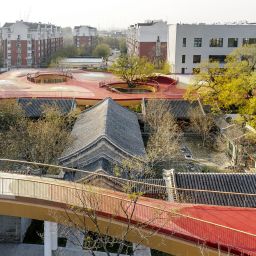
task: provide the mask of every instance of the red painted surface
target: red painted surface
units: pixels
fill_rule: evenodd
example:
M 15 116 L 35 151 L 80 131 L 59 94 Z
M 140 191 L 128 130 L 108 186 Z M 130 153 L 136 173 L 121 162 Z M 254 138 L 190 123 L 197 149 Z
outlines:
M 32 72 L 34 73 L 39 70 L 20 70 L 8 72 L 0 75 L 0 81 L 3 80 L 7 84 L 1 87 L 1 82 L 0 84 L 0 98 L 36 97 L 61 98 L 68 98 L 100 100 L 109 97 L 113 98 L 115 100 L 139 100 L 143 98 L 155 98 L 178 99 L 182 99 L 186 90 L 178 88 L 175 84 L 175 81 L 169 78 L 159 78 L 159 89 L 157 93 L 134 94 L 122 94 L 109 91 L 104 88 L 100 88 L 99 82 L 105 80 L 114 82 L 120 80 L 109 73 L 103 73 L 107 76 L 103 78 L 96 78 L 84 77 L 84 75 L 88 75 L 88 72 L 73 72 L 73 79 L 64 83 L 50 84 L 35 84 L 27 81 L 27 73 Z M 47 70 L 51 72 L 53 70 Z M 41 70 L 45 72 L 46 70 Z
M 141 197 L 138 201 L 132 219 L 133 224 L 150 223 L 145 227 L 151 230 L 155 230 L 160 233 L 179 238 L 192 242 L 198 245 L 206 245 L 211 248 L 216 249 L 220 249 L 226 252 L 230 252 L 236 255 L 256 255 L 256 209 L 252 208 L 229 207 L 219 206 L 184 204 L 172 203 L 165 201 L 149 198 Z M 129 208 L 130 200 L 126 202 L 127 196 L 122 193 L 109 190 L 106 192 L 107 196 L 101 195 L 99 197 L 104 203 L 99 209 L 98 214 L 106 217 L 114 215 L 116 219 L 123 222 L 127 222 L 127 217 L 121 209 L 120 204 L 127 208 L 132 212 L 133 206 Z

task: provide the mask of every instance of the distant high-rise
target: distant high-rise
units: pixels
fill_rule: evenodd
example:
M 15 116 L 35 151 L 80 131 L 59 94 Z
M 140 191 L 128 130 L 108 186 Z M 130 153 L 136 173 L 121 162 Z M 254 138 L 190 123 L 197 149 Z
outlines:
M 130 26 L 128 30 L 127 37 L 127 46 L 129 55 L 136 55 L 140 57 L 146 57 L 153 61 L 156 59 L 166 60 L 167 54 L 167 43 L 168 27 L 167 23 L 161 20 L 155 21 L 147 21 L 144 23 L 140 23 Z
M 73 35 L 74 45 L 78 48 L 84 49 L 86 52 L 90 52 L 96 46 L 97 38 L 97 29 L 93 27 L 87 26 L 75 26 L 74 28 Z
M 231 24 L 207 24 L 202 23 L 198 24 L 177 24 L 169 25 L 168 52 L 168 61 L 171 67 L 171 73 L 191 74 L 200 72 L 199 64 L 205 61 L 216 61 L 220 63 L 220 67 L 224 67 L 226 56 L 239 47 L 244 46 L 242 45 L 256 44 L 256 25 L 248 23 L 239 24 L 235 23 Z
M 14 23 L 5 23 L 2 29 L 2 44 L 4 56 L 4 63 L 5 67 L 9 68 L 14 67 L 38 67 L 46 65 L 47 62 L 53 53 L 54 53 L 59 49 L 63 47 L 63 42 L 62 31 L 61 27 L 56 26 L 51 24 L 33 23 L 29 22 L 25 22 L 21 20 Z

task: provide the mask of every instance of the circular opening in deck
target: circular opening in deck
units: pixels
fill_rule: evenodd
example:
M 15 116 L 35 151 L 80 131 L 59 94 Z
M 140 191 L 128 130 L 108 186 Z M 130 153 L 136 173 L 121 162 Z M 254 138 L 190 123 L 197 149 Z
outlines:
M 158 83 L 146 83 L 148 82 L 142 83 L 138 83 L 131 87 L 126 83 L 122 83 L 118 82 L 120 83 L 111 83 L 106 85 L 106 88 L 111 91 L 113 92 L 127 94 L 141 94 L 154 93 L 158 91 Z
M 50 84 L 63 83 L 68 81 L 72 79 L 73 78 L 72 74 L 66 73 L 41 73 L 37 72 L 39 73 L 29 74 L 27 75 L 27 79 L 31 82 L 39 84 Z

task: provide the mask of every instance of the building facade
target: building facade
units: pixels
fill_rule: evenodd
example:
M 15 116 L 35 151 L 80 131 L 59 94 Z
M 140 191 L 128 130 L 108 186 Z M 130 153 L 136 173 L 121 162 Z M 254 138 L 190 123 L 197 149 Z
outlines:
M 98 36 L 97 30 L 96 28 L 88 26 L 75 26 L 74 29 L 73 33 L 73 37 L 74 45 L 78 48 L 85 49 L 90 51 L 96 46 L 97 40 L 97 34 Z
M 197 67 L 201 62 L 210 60 L 215 61 L 219 61 L 221 65 L 223 65 L 226 57 L 229 54 L 235 49 L 243 45 L 256 43 L 256 24 L 247 24 L 215 24 L 211 25 L 205 24 L 181 24 L 169 25 L 168 42 L 168 61 L 171 66 L 171 72 L 173 73 L 190 74 L 199 72 Z
M 151 60 L 159 59 L 166 60 L 167 54 L 167 43 L 168 27 L 167 22 L 161 20 L 157 21 L 148 21 L 144 23 L 140 23 L 130 26 L 127 33 L 127 49 L 129 55 L 136 55 L 140 57 L 146 57 Z
M 63 47 L 63 42 L 62 31 L 61 27 L 56 26 L 51 24 L 33 23 L 29 22 L 25 22 L 21 20 L 14 23 L 6 23 L 2 28 L 2 46 L 4 57 L 4 66 L 8 68 L 31 67 L 36 67 L 45 66 L 50 57 L 54 53 L 59 49 Z

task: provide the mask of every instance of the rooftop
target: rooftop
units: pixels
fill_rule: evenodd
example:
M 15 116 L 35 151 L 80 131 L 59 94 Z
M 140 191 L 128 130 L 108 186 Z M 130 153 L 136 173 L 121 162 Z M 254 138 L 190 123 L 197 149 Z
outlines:
M 106 160 L 111 163 L 120 162 L 126 157 L 132 157 L 141 156 L 145 154 L 144 144 L 142 138 L 139 125 L 136 114 L 121 106 L 110 98 L 107 98 L 80 114 L 74 126 L 71 134 L 75 140 L 70 147 L 65 150 L 62 156 L 59 160 L 61 164 L 75 166 L 93 171 L 107 167 Z
M 21 98 L 17 100 L 25 112 L 25 113 L 27 117 L 36 118 L 41 117 L 43 113 L 44 107 L 48 106 L 51 107 L 56 107 L 63 114 L 68 113 L 76 107 L 76 101 L 73 99 L 55 99 L 45 98 L 41 99 L 25 98 Z
M 226 192 L 243 193 L 250 194 L 256 194 L 256 174 L 234 173 L 188 173 L 174 172 L 173 175 L 175 186 L 177 188 L 191 189 L 202 190 L 219 191 Z M 219 205 L 231 206 L 244 207 L 251 207 L 255 208 L 256 204 L 255 197 L 246 196 L 233 194 L 226 194 L 205 192 L 185 191 L 177 191 L 177 199 L 184 202 L 204 204 Z

